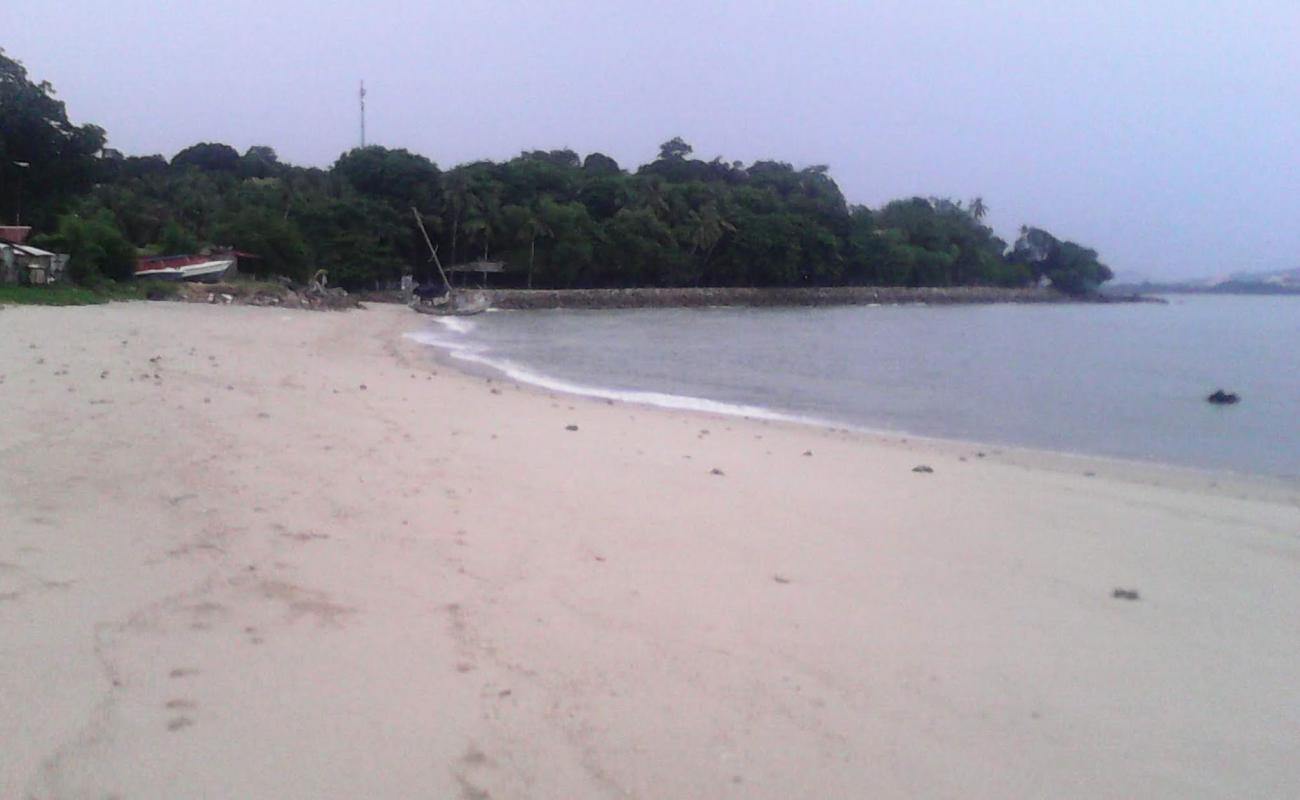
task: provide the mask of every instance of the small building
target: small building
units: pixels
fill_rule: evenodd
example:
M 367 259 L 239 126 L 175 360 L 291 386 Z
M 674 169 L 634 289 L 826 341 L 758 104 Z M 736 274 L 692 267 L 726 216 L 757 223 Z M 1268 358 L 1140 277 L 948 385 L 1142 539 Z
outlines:
M 480 259 L 472 262 L 451 265 L 446 267 L 446 271 L 452 278 L 452 282 L 455 282 L 454 277 L 457 273 L 461 275 L 461 286 L 466 285 L 469 274 L 479 273 L 481 277 L 480 286 L 487 287 L 488 273 L 501 273 L 505 271 L 506 263 L 498 261 L 489 261 Z
M 32 285 L 43 285 L 56 282 L 62 278 L 68 259 L 67 255 L 55 253 L 31 246 L 0 240 L 0 283 L 20 283 Z

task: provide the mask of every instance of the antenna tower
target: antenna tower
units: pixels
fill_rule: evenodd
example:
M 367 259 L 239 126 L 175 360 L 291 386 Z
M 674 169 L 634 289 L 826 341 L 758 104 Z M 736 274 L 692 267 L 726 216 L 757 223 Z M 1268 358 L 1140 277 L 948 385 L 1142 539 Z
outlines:
M 365 115 L 365 102 L 366 92 L 363 79 L 360 83 L 359 97 L 360 107 L 360 145 L 363 150 L 366 146 Z

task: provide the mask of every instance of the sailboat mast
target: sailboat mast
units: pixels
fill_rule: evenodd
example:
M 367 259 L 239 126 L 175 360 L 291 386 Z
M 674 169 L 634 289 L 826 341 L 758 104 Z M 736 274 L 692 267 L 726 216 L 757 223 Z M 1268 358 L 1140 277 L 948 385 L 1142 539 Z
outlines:
M 421 214 L 415 207 L 410 207 L 420 231 L 431 253 L 431 259 L 435 264 L 446 288 L 449 295 L 452 293 L 453 289 L 437 255 L 437 249 L 432 243 L 423 222 Z

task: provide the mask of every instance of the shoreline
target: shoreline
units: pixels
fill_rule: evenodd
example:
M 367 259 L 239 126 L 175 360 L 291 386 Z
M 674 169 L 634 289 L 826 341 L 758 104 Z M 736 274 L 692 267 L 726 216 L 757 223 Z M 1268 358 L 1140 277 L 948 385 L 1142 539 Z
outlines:
M 482 355 L 464 344 L 435 337 L 421 337 L 430 324 L 440 324 L 456 333 L 454 318 L 428 318 L 423 326 L 401 334 L 405 343 L 417 345 L 416 353 L 423 352 L 437 362 L 469 378 L 510 381 L 537 395 L 553 399 L 557 394 L 597 403 L 610 402 L 669 413 L 695 414 L 705 418 L 735 419 L 766 424 L 778 424 L 860 436 L 871 443 L 910 442 L 928 443 L 949 453 L 960 452 L 968 455 L 979 452 L 1010 455 L 1022 463 L 1056 469 L 1063 472 L 1094 473 L 1102 471 L 1136 477 L 1156 469 L 1175 477 L 1181 485 L 1209 487 L 1222 484 L 1244 490 L 1266 488 L 1264 496 L 1276 498 L 1300 498 L 1300 478 L 1139 458 L 1132 458 L 969 438 L 956 438 L 885 428 L 799 414 L 775 408 L 718 401 L 706 397 L 583 385 L 542 373 L 533 368 Z
M 506 310 L 731 307 L 824 307 L 866 305 L 917 305 L 1057 304 L 1164 303 L 1159 297 L 1099 293 L 1084 297 L 1069 296 L 1049 287 L 1017 288 L 975 286 L 947 287 L 839 286 L 835 287 L 705 287 L 594 289 L 478 289 L 460 286 L 457 291 L 483 294 L 495 308 Z M 360 292 L 361 299 L 371 302 L 393 303 L 402 302 L 399 292 Z
M 6 309 L 0 409 L 0 519 L 0 741 L 0 796 L 338 798 L 365 796 L 790 798 L 795 797 L 1290 796 L 1300 784 L 1292 749 L 1294 666 L 1300 635 L 1287 621 L 1300 596 L 1294 576 L 1296 497 L 1258 485 L 1216 486 L 1149 466 L 1088 476 L 1006 447 L 979 460 L 968 446 L 658 409 L 555 394 L 434 364 L 427 347 L 402 338 L 419 320 L 400 307 L 327 314 L 250 307 L 139 303 L 72 309 Z

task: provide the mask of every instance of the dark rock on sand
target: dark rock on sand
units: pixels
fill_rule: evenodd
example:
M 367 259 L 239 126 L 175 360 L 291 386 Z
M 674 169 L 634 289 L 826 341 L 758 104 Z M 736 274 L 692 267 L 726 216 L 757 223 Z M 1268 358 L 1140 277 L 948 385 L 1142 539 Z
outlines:
M 1136 601 L 1140 599 L 1139 592 L 1136 590 L 1117 588 L 1112 591 L 1112 598 L 1132 601 Z
M 918 465 L 911 470 L 915 473 L 921 473 L 926 474 L 934 472 L 933 468 L 927 465 Z
M 1217 405 L 1230 405 L 1240 402 L 1240 397 L 1235 393 L 1226 392 L 1220 388 L 1218 390 L 1206 397 L 1207 402 Z

